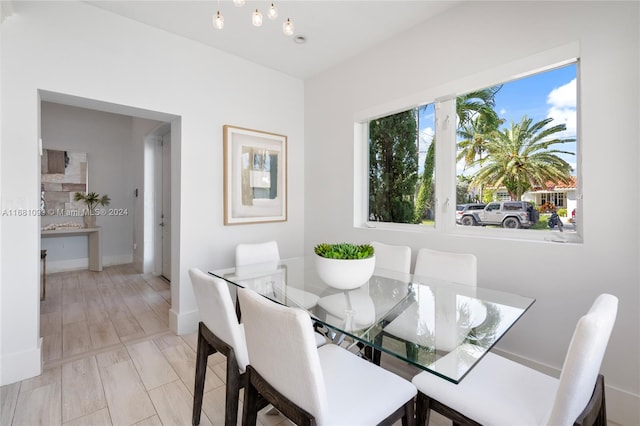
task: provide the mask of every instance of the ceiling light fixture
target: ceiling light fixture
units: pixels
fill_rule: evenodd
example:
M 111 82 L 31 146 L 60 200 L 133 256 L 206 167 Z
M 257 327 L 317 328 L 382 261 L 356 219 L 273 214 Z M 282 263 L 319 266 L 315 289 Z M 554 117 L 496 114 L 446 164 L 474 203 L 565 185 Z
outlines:
M 220 11 L 220 0 L 218 0 L 218 10 L 213 19 L 213 27 L 221 31 L 224 27 L 224 18 Z M 259 9 L 256 8 L 252 14 L 251 21 L 254 26 L 259 27 L 263 25 L 263 16 Z M 287 36 L 292 36 L 294 33 L 294 26 L 290 18 L 286 18 L 288 19 L 283 23 L 282 28 L 283 33 Z M 272 1 L 267 12 L 267 17 L 271 20 L 275 20 L 278 16 L 278 9 Z M 245 4 L 245 0 L 233 0 L 233 2 L 236 7 L 240 7 Z
M 277 19 L 278 15 L 277 9 L 273 2 L 271 5 L 267 14 L 267 15 L 270 20 L 274 20 Z
M 292 36 L 294 33 L 294 26 L 290 18 L 287 18 L 287 21 L 283 23 L 283 30 L 284 34 L 288 36 Z
M 263 26 L 262 25 L 263 21 L 261 12 L 257 9 L 256 9 L 252 16 L 252 24 L 257 27 Z
M 217 11 L 216 15 L 214 16 L 213 23 L 214 28 L 218 29 L 220 30 L 224 28 L 224 18 L 220 13 L 220 11 Z

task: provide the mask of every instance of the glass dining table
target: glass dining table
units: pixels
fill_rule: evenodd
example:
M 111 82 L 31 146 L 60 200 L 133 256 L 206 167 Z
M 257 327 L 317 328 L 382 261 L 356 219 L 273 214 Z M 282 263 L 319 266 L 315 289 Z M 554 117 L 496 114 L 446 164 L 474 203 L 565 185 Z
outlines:
M 277 303 L 306 310 L 315 322 L 324 326 L 336 343 L 359 343 L 390 355 L 457 384 L 522 316 L 536 300 L 531 298 L 487 288 L 470 286 L 376 268 L 368 282 L 353 290 L 335 289 L 324 283 L 317 274 L 314 256 L 285 259 L 279 261 L 211 271 L 209 273 L 226 281 L 233 286 L 249 288 Z

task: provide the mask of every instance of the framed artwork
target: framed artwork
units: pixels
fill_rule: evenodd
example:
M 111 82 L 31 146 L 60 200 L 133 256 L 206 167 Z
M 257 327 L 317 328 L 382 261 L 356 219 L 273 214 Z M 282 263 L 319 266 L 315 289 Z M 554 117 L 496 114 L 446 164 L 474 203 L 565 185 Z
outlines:
M 83 206 L 74 200 L 75 191 L 86 193 L 88 188 L 88 168 L 87 153 L 48 149 L 43 149 L 41 160 L 41 209 L 45 215 L 54 216 L 78 216 Z
M 287 136 L 226 125 L 223 128 L 224 162 L 224 225 L 287 221 Z

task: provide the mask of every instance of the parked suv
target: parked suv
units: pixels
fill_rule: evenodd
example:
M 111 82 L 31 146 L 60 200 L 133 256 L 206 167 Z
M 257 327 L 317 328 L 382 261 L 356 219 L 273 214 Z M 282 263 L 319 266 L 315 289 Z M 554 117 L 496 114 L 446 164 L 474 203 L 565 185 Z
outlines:
M 482 210 L 468 211 L 463 214 L 460 220 L 461 225 L 472 226 L 479 225 L 483 226 L 488 225 L 498 225 L 507 228 L 515 229 L 520 228 L 528 228 L 536 224 L 539 219 L 539 213 L 534 207 L 532 203 L 524 201 L 504 201 L 500 202 L 491 202 Z
M 456 223 L 461 225 L 461 219 L 466 212 L 476 210 L 481 210 L 485 208 L 486 204 L 482 203 L 470 203 L 466 204 L 458 204 L 456 207 Z

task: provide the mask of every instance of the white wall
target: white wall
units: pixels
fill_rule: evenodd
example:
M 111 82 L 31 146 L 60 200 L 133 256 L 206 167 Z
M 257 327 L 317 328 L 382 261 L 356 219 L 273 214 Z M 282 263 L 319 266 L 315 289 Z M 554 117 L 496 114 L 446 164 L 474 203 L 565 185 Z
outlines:
M 44 148 L 88 153 L 88 190 L 111 196 L 111 204 L 106 208 L 120 212 L 127 211 L 122 215 L 111 215 L 97 218 L 97 225 L 103 228 L 102 248 L 104 266 L 131 262 L 133 256 L 135 203 L 133 192 L 137 183 L 137 171 L 142 169 L 142 159 L 135 155 L 142 151 L 144 133 L 161 123 L 156 121 L 48 102 L 43 102 L 41 106 L 41 134 Z M 88 246 L 86 237 L 42 238 L 40 247 L 47 250 L 47 272 L 55 272 L 65 270 L 86 268 L 88 264 Z M 41 226 L 51 223 L 70 222 L 81 222 L 81 218 L 64 216 L 45 216 L 41 218 Z
M 479 265 L 479 283 L 485 286 L 531 296 L 538 301 L 500 343 L 499 348 L 558 372 L 578 317 L 585 312 L 598 294 L 606 291 L 619 297 L 619 313 L 602 368 L 606 381 L 609 419 L 626 425 L 640 424 L 639 400 L 640 388 L 640 349 L 638 221 L 621 219 L 638 210 L 639 73 L 639 4 L 635 2 L 471 2 L 459 6 L 357 57 L 305 82 L 305 249 L 309 254 L 315 243 L 330 240 L 381 241 L 412 246 L 415 253 L 420 246 L 477 254 Z M 574 41 L 580 43 L 582 177 L 584 185 L 584 244 L 559 244 L 446 235 L 435 232 L 398 232 L 353 227 L 354 203 L 360 196 L 354 189 L 354 116 L 382 105 L 401 104 L 401 100 L 419 93 Z M 620 209 L 602 199 L 619 200 Z M 612 215 L 620 220 L 603 220 Z
M 14 15 L 2 22 L 1 91 L 2 151 L 0 175 L 3 209 L 22 207 L 37 209 L 39 198 L 38 175 L 39 89 L 179 116 L 172 129 L 172 168 L 175 178 L 172 184 L 173 222 L 172 254 L 173 258 L 171 325 L 180 333 L 195 330 L 197 318 L 196 306 L 188 277 L 188 268 L 197 266 L 205 270 L 233 264 L 233 247 L 240 242 L 278 239 L 283 257 L 302 253 L 304 201 L 303 196 L 303 85 L 301 81 L 196 43 L 106 12 L 81 2 L 16 2 Z M 289 221 L 281 223 L 224 227 L 223 223 L 222 128 L 224 123 L 289 135 Z M 39 315 L 39 222 L 37 217 L 1 217 L 1 316 L 0 385 L 40 374 Z

